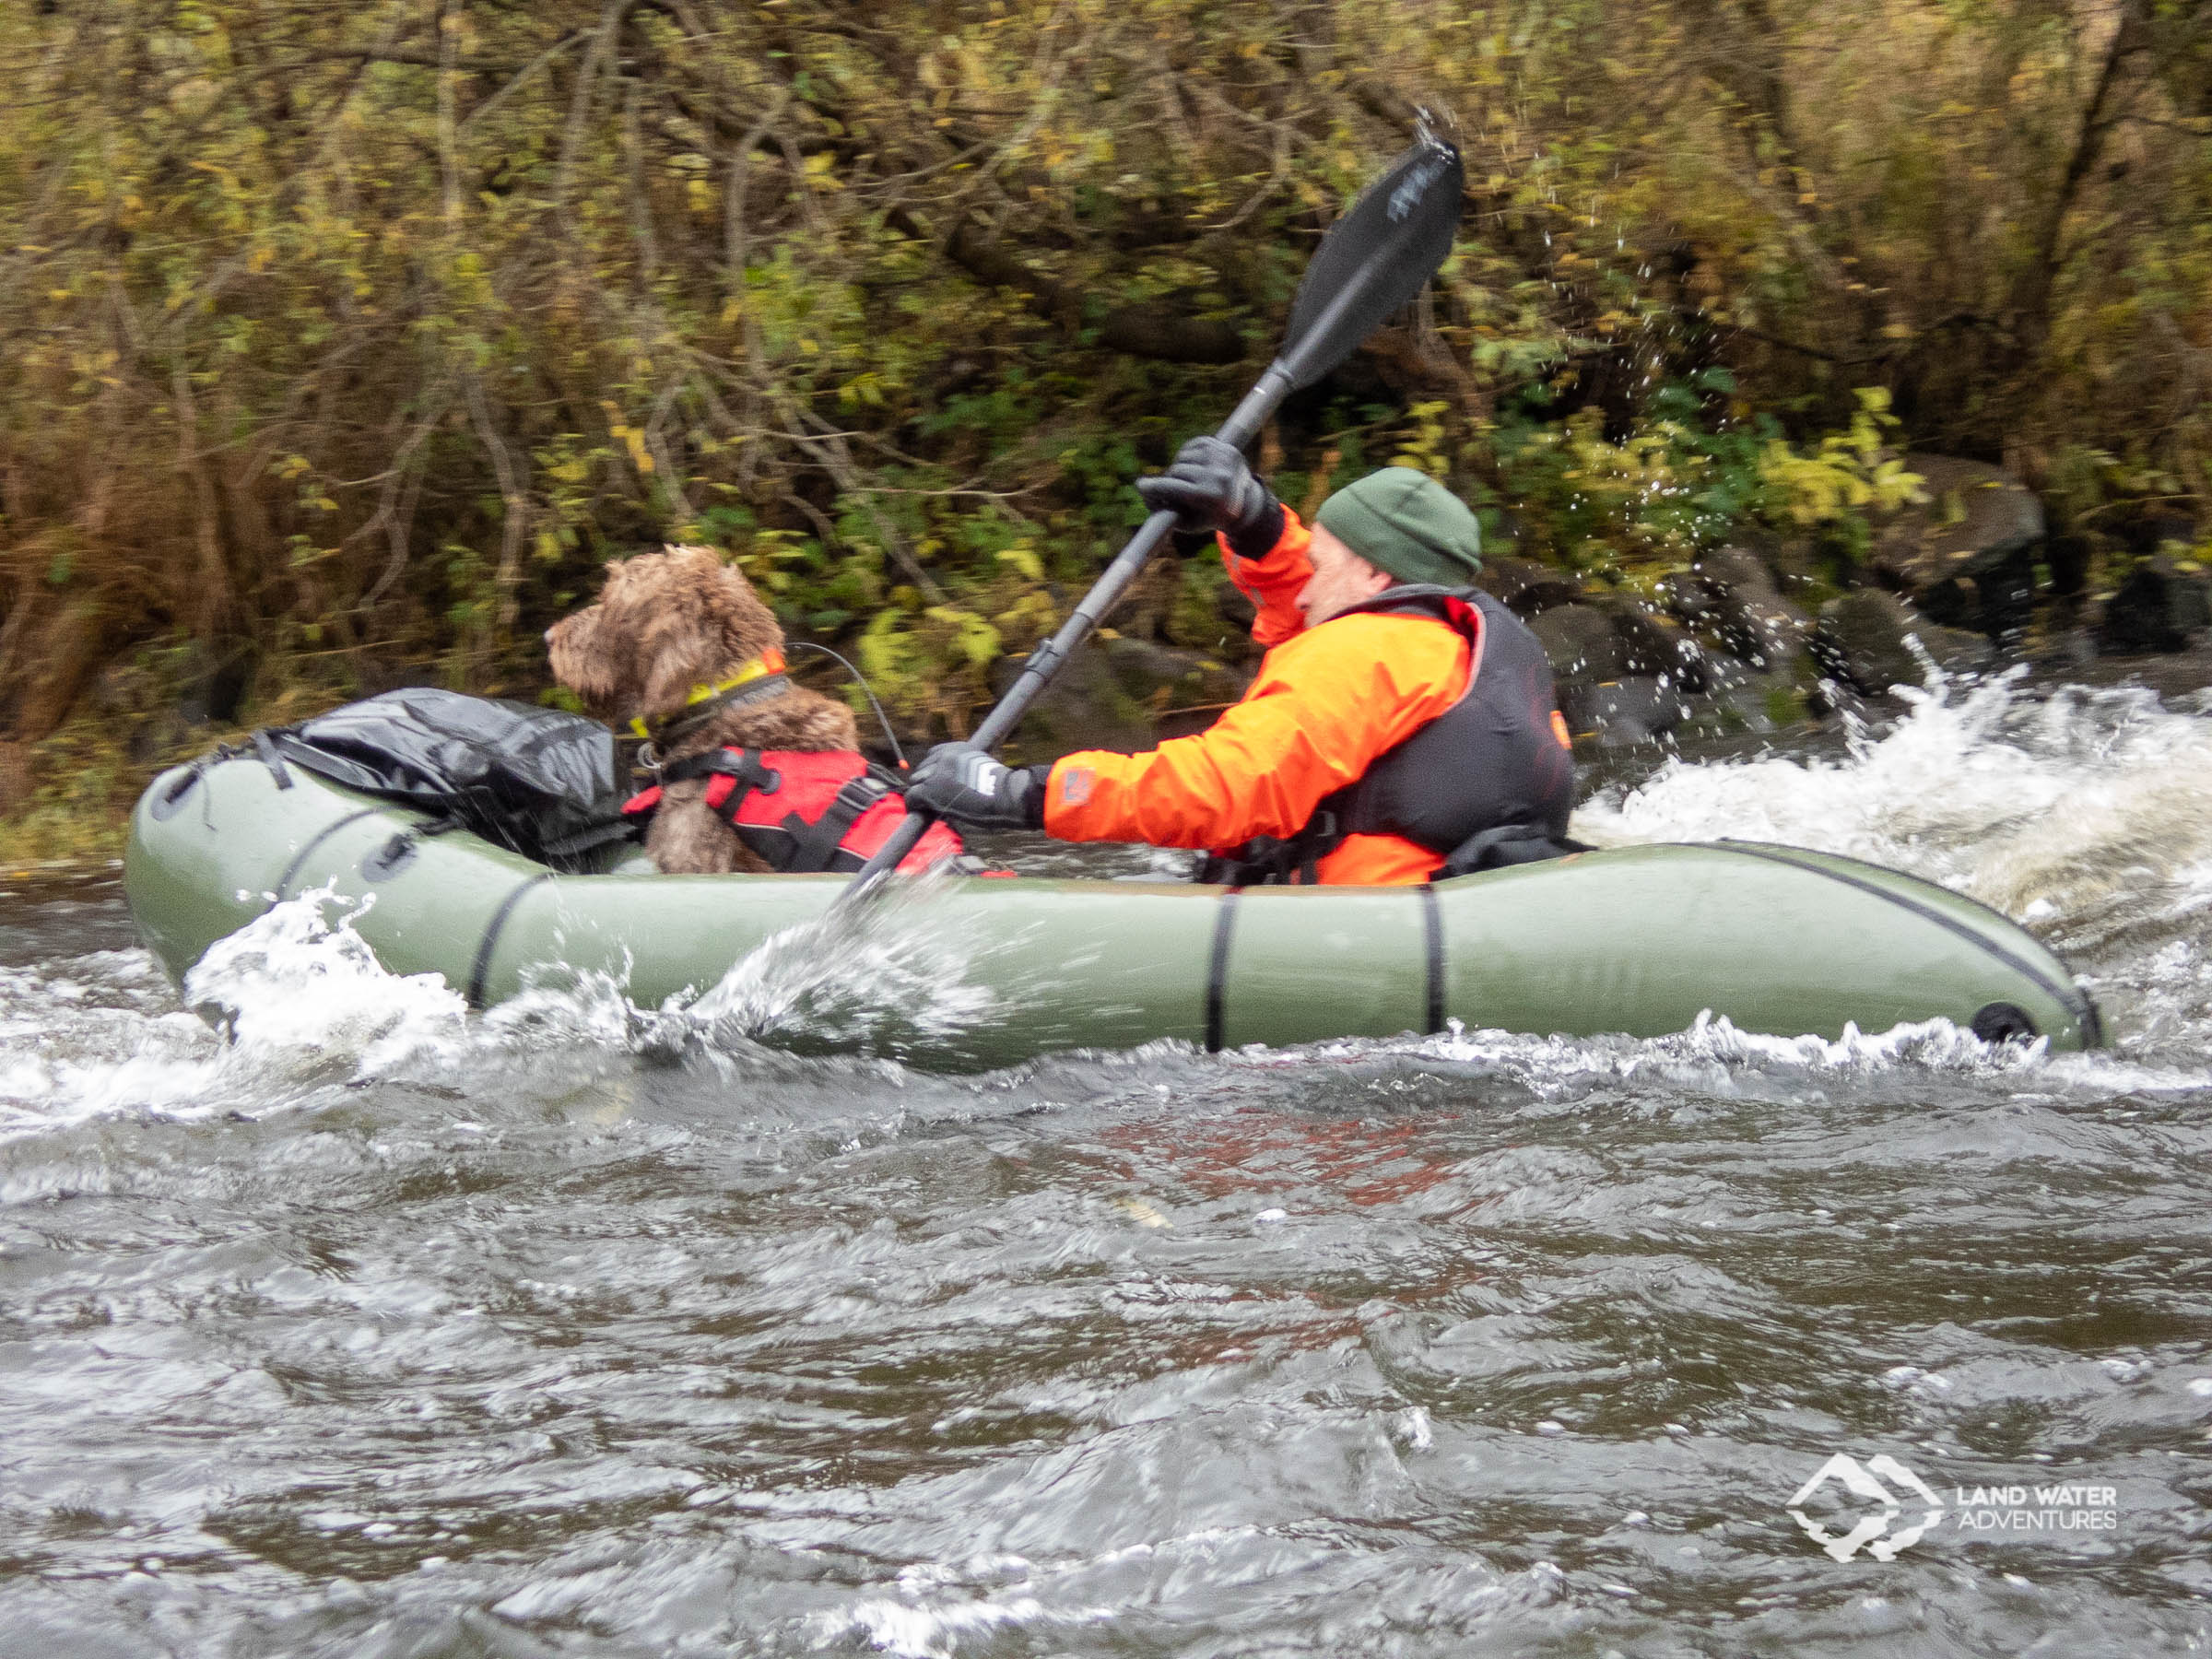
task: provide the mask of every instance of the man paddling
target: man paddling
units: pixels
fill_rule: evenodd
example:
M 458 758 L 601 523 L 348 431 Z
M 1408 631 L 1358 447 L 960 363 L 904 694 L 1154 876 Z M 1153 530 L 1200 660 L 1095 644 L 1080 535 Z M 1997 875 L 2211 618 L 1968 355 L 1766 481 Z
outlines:
M 1478 524 L 1465 505 L 1431 478 L 1406 467 L 1383 468 L 1329 497 L 1310 529 L 1254 477 L 1238 448 L 1211 437 L 1192 439 L 1165 476 L 1138 481 L 1148 508 L 1177 512 L 1181 530 L 1216 533 L 1230 576 L 1257 605 L 1253 639 L 1270 648 L 1247 695 L 1206 732 L 1135 755 L 1085 750 L 1047 765 L 1009 769 L 970 742 L 936 745 L 907 787 L 910 805 L 980 830 L 1040 829 L 1061 840 L 1146 842 L 1209 852 L 1201 878 L 1236 883 L 1403 884 L 1563 853 L 1574 777 L 1569 737 L 1538 641 L 1501 604 L 1470 585 L 1480 569 Z

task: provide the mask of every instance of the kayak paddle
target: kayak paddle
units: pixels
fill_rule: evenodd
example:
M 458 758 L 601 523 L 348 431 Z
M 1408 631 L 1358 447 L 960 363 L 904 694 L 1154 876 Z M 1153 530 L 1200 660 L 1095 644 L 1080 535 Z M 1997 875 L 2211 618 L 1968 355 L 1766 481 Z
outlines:
M 1416 145 L 1397 159 L 1330 229 L 1310 264 L 1296 297 L 1283 346 L 1262 377 L 1215 434 L 1239 448 L 1248 443 L 1288 393 L 1314 382 L 1345 359 L 1387 315 L 1417 296 L 1451 250 L 1458 223 L 1463 183 L 1462 161 L 1455 148 L 1425 132 Z M 1151 513 L 1059 629 L 1032 652 L 1016 682 L 975 730 L 971 741 L 987 750 L 1004 739 L 1148 561 L 1176 524 L 1178 513 L 1165 510 Z M 933 821 L 928 814 L 912 810 L 857 875 L 839 903 L 847 902 L 905 858 Z

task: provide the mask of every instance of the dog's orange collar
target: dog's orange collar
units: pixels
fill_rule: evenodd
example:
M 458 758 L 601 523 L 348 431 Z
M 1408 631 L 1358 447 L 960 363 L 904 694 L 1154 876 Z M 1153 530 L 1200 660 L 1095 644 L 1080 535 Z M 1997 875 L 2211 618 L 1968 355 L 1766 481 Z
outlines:
M 687 710 L 707 702 L 728 699 L 742 688 L 771 677 L 780 677 L 786 672 L 787 665 L 781 649 L 771 648 L 742 666 L 732 676 L 712 685 L 701 683 L 694 686 L 686 700 Z M 629 731 L 633 736 L 650 741 L 653 735 L 643 717 L 636 717 L 629 722 Z

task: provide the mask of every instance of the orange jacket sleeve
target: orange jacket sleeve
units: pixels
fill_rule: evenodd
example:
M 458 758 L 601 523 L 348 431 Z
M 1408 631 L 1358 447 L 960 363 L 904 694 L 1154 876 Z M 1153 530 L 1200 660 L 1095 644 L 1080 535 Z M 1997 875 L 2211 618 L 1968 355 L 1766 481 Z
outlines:
M 1227 849 L 1256 836 L 1286 837 L 1306 825 L 1323 796 L 1362 777 L 1374 759 L 1453 704 L 1465 690 L 1472 657 L 1466 640 L 1447 623 L 1430 617 L 1360 613 L 1300 633 L 1270 652 L 1247 696 L 1206 731 L 1134 756 L 1090 750 L 1064 757 L 1046 780 L 1045 829 L 1063 840 L 1138 841 L 1165 846 Z
M 1296 606 L 1296 598 L 1313 571 L 1308 550 L 1312 531 L 1286 506 L 1282 532 L 1274 546 L 1258 559 L 1247 559 L 1234 553 L 1225 536 L 1218 537 L 1223 563 L 1233 583 L 1253 601 L 1258 612 L 1252 629 L 1253 638 L 1263 646 L 1278 645 L 1304 629 L 1304 618 Z

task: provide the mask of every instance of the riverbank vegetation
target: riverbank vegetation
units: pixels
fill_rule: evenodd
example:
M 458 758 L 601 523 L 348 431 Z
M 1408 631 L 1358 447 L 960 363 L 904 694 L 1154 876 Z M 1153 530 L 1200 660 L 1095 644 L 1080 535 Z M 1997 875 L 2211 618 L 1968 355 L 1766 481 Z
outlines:
M 592 590 L 601 559 L 662 539 L 711 540 L 739 559 L 800 635 L 856 653 L 913 731 L 965 730 L 996 661 L 1047 629 L 1139 512 L 1130 480 L 1218 419 L 1267 354 L 1309 249 L 1347 196 L 1429 116 L 1465 149 L 1469 193 L 1459 251 L 1418 308 L 1268 431 L 1262 458 L 1293 505 L 1394 457 L 1429 466 L 1485 507 L 1494 543 L 1610 585 L 1647 586 L 1755 520 L 1806 531 L 1846 582 L 1869 506 L 1899 495 L 1904 444 L 2004 463 L 2041 494 L 2056 531 L 2116 568 L 2152 522 L 2189 540 L 2212 488 L 2212 0 L 1524 0 L 1498 6 L 1273 1 L 395 0 L 336 8 L 282 0 L 44 0 L 0 12 L 10 118 L 0 129 L 0 794 L 19 857 L 43 854 L 161 759 L 216 733 L 417 677 L 530 698 L 547 684 L 538 631 Z M 1211 571 L 1163 567 L 1139 597 L 1145 629 L 1203 649 L 1224 635 Z

